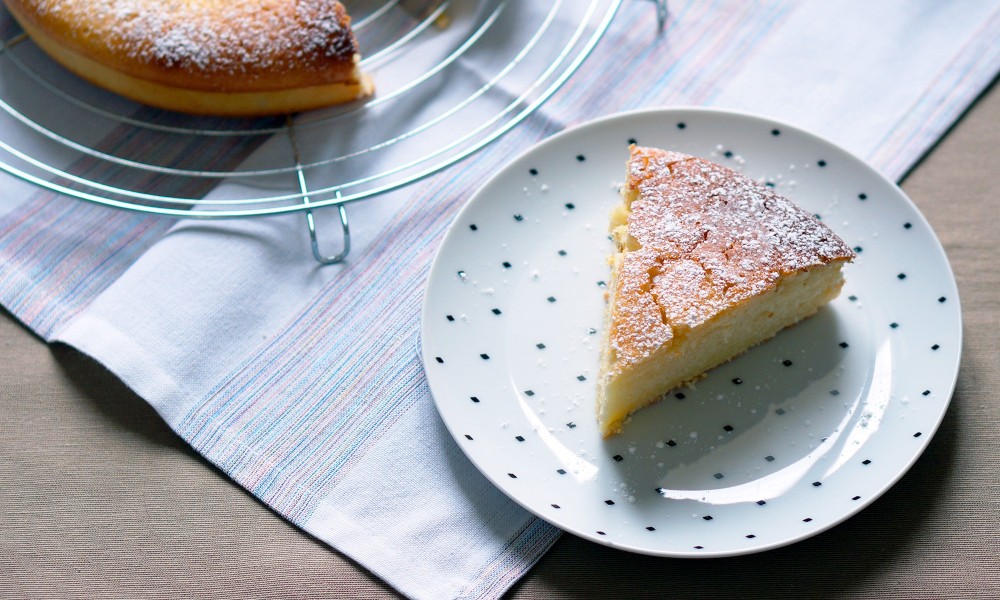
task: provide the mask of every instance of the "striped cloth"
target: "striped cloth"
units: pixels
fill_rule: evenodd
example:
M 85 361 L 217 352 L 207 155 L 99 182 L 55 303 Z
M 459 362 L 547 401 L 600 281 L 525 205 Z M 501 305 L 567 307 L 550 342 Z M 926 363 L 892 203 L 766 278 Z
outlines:
M 594 117 L 632 108 L 678 104 L 726 106 L 770 114 L 834 139 L 895 178 L 906 172 L 1000 71 L 1000 0 L 955 2 L 894 0 L 878 3 L 856 0 L 841 3 L 715 0 L 672 1 L 669 29 L 657 36 L 650 3 L 626 0 L 603 40 L 577 74 L 535 116 L 459 166 L 351 211 L 359 227 L 348 263 L 319 269 L 310 257 L 300 216 L 205 225 L 118 212 L 41 192 L 4 200 L 13 206 L 0 219 L 0 303 L 46 340 L 66 342 L 97 358 L 148 401 L 179 434 L 222 471 L 297 526 L 346 553 L 409 597 L 498 598 L 551 546 L 560 532 L 517 507 L 477 473 L 451 440 L 435 412 L 418 354 L 419 317 L 427 271 L 450 220 L 470 194 L 511 157 L 553 132 Z M 154 149 L 218 170 L 233 166 L 256 150 L 221 140 L 212 148 L 171 147 Z M 113 130 L 103 143 L 144 145 L 142 136 L 121 140 Z

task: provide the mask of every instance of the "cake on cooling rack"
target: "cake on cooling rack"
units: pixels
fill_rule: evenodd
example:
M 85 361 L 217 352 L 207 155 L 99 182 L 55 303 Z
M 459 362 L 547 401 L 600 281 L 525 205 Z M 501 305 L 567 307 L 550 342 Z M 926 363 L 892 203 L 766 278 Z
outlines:
M 349 17 L 341 3 L 335 0 L 205 0 L 197 2 L 165 2 L 157 0 L 4 0 L 8 9 L 35 43 L 56 61 L 92 83 L 145 104 L 188 113 L 231 116 L 256 116 L 288 113 L 356 100 L 373 93 L 372 81 L 359 67 L 360 55 Z
M 596 406 L 600 432 L 606 437 L 619 432 L 631 413 L 660 399 L 672 389 L 695 380 L 709 370 L 814 313 L 838 294 L 844 282 L 842 268 L 855 254 L 828 226 L 768 187 L 714 162 L 670 151 L 631 146 L 621 204 L 612 211 L 611 232 L 618 250 L 613 254 Z

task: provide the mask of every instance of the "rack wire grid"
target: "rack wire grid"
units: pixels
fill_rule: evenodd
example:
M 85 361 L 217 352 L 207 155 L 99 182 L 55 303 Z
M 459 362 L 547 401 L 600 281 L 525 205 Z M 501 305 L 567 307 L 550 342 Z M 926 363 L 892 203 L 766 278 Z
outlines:
M 603 35 L 623 0 L 556 0 L 545 3 L 517 0 L 393 0 L 348 3 L 364 58 L 361 65 L 376 81 L 377 94 L 364 101 L 285 117 L 244 119 L 191 116 L 145 107 L 85 83 L 50 60 L 28 39 L 5 9 L 0 16 L 0 169 L 36 186 L 77 199 L 135 211 L 188 219 L 244 218 L 304 211 L 316 260 L 327 264 L 341 261 L 350 250 L 350 235 L 345 205 L 403 187 L 435 173 L 480 150 L 516 126 L 542 104 L 571 76 Z M 319 252 L 313 210 L 336 205 L 343 234 L 342 250 L 331 257 Z M 666 0 L 654 0 L 661 26 L 666 17 Z

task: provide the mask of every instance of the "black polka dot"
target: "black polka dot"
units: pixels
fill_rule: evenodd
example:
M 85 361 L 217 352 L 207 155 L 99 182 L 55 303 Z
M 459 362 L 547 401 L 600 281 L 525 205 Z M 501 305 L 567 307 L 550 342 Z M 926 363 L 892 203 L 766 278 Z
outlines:
M 597 282 L 597 286 L 601 288 L 605 288 L 607 285 L 605 281 L 602 280 Z
M 924 396 L 928 396 L 932 393 L 931 392 L 930 390 L 926 390 L 922 392 L 923 397 Z
M 941 347 L 937 344 L 935 344 L 931 346 L 931 349 L 936 351 L 937 350 Z
M 570 429 L 574 429 L 576 426 L 575 422 L 569 422 L 565 425 Z
M 696 549 L 700 550 L 705 548 L 704 547 L 700 545 L 697 545 L 692 548 Z
M 943 297 L 939 297 L 938 300 L 939 303 L 942 303 L 946 302 L 946 297 L 942 296 Z
M 529 389 L 528 390 L 524 390 L 524 394 L 527 396 L 531 397 L 535 395 L 535 393 L 533 390 Z
M 502 313 L 502 311 L 498 308 L 494 308 L 490 311 L 495 315 L 501 315 Z
M 767 462 L 772 462 L 776 459 L 773 456 L 769 455 L 768 455 L 764 457 Z
M 446 315 L 446 319 L 450 322 L 454 322 L 455 320 L 454 316 L 450 315 Z
M 899 327 L 899 325 L 897 322 L 893 322 L 889 324 L 891 328 L 895 329 Z
M 655 527 L 651 526 L 647 526 L 645 529 L 648 531 L 655 531 Z
M 638 144 L 636 138 L 629 138 L 626 142 L 630 145 Z
M 679 399 L 677 400 L 682 400 L 686 398 L 685 394 L 679 392 L 675 394 L 675 398 Z
M 853 249 L 853 251 L 857 254 L 859 254 L 863 252 L 863 248 L 860 246 L 855 246 Z
M 537 176 L 539 172 L 538 171 L 538 170 L 534 168 L 530 168 L 532 169 L 529 169 L 529 173 L 533 176 Z
M 710 521 L 714 519 L 713 518 L 711 515 L 705 515 L 701 518 L 706 521 Z
M 551 296 L 550 295 L 547 299 L 548 302 L 552 303 L 556 302 L 556 298 Z
M 537 343 L 536 346 L 539 349 L 545 349 L 546 347 L 547 346 L 543 343 Z
M 903 226 L 905 229 L 910 229 L 912 228 L 912 224 L 909 222 L 905 222 Z
M 813 520 L 811 517 L 807 517 L 802 520 L 803 522 L 808 523 L 812 521 Z
M 576 378 L 577 380 L 582 382 L 585 381 L 586 381 L 586 377 L 583 375 L 578 375 Z
M 726 150 L 723 154 L 726 158 L 732 158 L 734 155 L 735 154 L 731 151 Z
M 670 447 L 674 447 L 678 444 L 677 443 L 675 440 L 671 439 L 666 442 L 667 447 L 668 446 Z
M 576 156 L 576 160 L 579 162 L 584 162 L 586 159 L 587 158 L 583 155 L 581 154 Z
M 914 433 L 913 437 L 916 438 L 920 437 L 922 434 L 922 432 L 917 432 L 915 433 Z
M 485 353 L 481 353 L 480 356 L 483 360 L 489 360 L 490 358 L 490 356 L 489 355 Z
M 903 280 L 907 277 L 905 273 L 900 273 L 896 276 L 899 280 Z
M 866 459 L 862 461 L 862 464 L 867 466 L 867 465 L 871 464 L 872 461 L 870 459 Z
M 771 181 L 766 181 L 764 185 L 767 187 L 771 188 L 775 188 L 776 186 L 775 182 Z
M 747 534 L 745 537 L 748 539 L 754 539 L 756 536 L 753 534 Z
M 597 530 L 596 532 L 597 534 L 603 536 L 607 534 L 603 531 Z
M 846 348 L 845 349 L 849 347 L 849 344 L 846 342 L 842 342 L 838 345 L 842 348 Z
M 465 434 L 465 438 L 469 440 L 473 440 L 473 437 L 471 435 L 467 434 Z
M 603 502 L 607 505 L 611 506 L 615 504 L 615 502 L 614 501 L 610 499 L 607 499 Z
M 813 488 L 814 487 L 820 487 L 822 484 L 822 482 L 818 481 L 816 481 L 812 483 Z
M 863 201 L 867 200 L 868 196 L 864 193 L 859 193 L 858 196 L 859 200 Z
M 735 378 L 733 378 L 732 381 L 734 384 L 739 385 L 743 383 L 743 381 L 741 378 L 737 377 Z
M 765 500 L 759 500 L 755 503 L 758 504 L 756 505 L 763 506 L 767 504 Z
M 588 334 L 590 335 L 594 335 L 597 333 L 597 329 L 592 327 L 588 329 Z
M 567 252 L 565 250 L 561 249 L 557 253 L 561 256 L 566 256 L 567 254 Z
M 677 126 L 678 129 L 685 129 L 686 127 L 686 123 L 682 122 L 678 122 L 676 126 Z
M 779 129 L 773 129 L 772 128 L 771 133 L 773 136 L 779 136 L 781 132 L 780 131 Z
M 466 279 L 467 275 L 467 274 L 464 270 L 461 270 L 457 271 L 457 274 L 460 279 Z
M 724 475 L 721 473 L 715 473 L 713 478 L 720 479 L 724 478 Z
M 550 506 L 556 509 L 560 509 L 561 507 L 557 504 L 551 504 Z
M 839 390 L 835 389 L 829 392 L 831 396 L 837 396 L 840 394 Z
M 734 431 L 734 427 L 732 425 L 728 425 L 728 424 L 723 427 L 724 431 L 729 432 L 730 432 Z
M 518 478 L 517 477 L 514 473 L 510 473 L 506 474 L 511 478 L 514 479 Z
M 821 159 L 821 160 L 818 161 L 817 164 L 819 167 L 823 167 L 827 166 L 827 162 L 826 161 Z
M 477 231 L 478 229 L 477 225 L 473 224 L 470 224 L 469 228 L 473 231 Z
M 436 362 L 440 363 L 438 364 L 443 364 L 444 362 L 443 358 L 441 357 L 435 357 Z
M 561 475 L 563 475 L 567 473 L 567 471 L 561 468 L 559 469 L 557 469 L 557 473 Z
M 857 495 L 853 497 L 852 496 L 852 500 L 856 501 L 860 499 L 862 497 Z
M 470 400 L 474 403 L 480 403 L 480 399 L 478 397 L 474 396 L 470 396 Z
M 779 407 L 775 411 L 776 414 L 780 415 L 784 415 L 786 412 L 784 409 Z
M 572 210 L 575 209 L 575 205 L 572 203 L 566 203 L 565 206 L 568 210 Z
M 612 457 L 615 462 L 621 462 L 625 459 L 620 455 L 615 455 Z
M 519 214 L 514 214 L 513 217 L 515 220 L 515 221 L 519 222 L 523 221 L 523 215 Z
M 850 295 L 848 298 L 848 299 L 853 302 L 858 300 L 857 296 L 854 295 Z
M 510 262 L 506 261 L 505 260 L 502 264 L 502 266 L 506 269 L 508 269 L 512 267 L 512 265 Z
M 789 367 L 793 365 L 793 363 L 791 360 L 787 359 L 785 359 L 782 363 L 784 366 Z

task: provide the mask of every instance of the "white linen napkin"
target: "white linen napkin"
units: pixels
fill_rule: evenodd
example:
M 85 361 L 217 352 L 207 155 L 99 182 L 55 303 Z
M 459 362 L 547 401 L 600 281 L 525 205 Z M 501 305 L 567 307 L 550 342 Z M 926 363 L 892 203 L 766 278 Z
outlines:
M 416 598 L 499 597 L 552 545 L 560 532 L 522 510 L 479 475 L 450 438 L 435 411 L 418 357 L 419 316 L 427 270 L 451 217 L 483 181 L 519 152 L 561 127 L 625 109 L 679 104 L 714 105 L 763 113 L 813 130 L 843 145 L 895 178 L 905 172 L 1000 71 L 1000 0 L 794 2 L 672 1 L 668 30 L 657 36 L 650 3 L 627 0 L 590 58 L 562 90 L 517 129 L 463 163 L 405 189 L 350 206 L 353 251 L 345 264 L 322 268 L 312 258 L 302 215 L 224 222 L 171 222 L 35 194 L 3 175 L 5 215 L 0 216 L 0 302 L 47 340 L 65 342 L 98 359 L 149 402 L 185 440 L 233 479 L 304 530 L 352 557 L 405 595 Z M 101 235 L 128 232 L 131 243 L 89 239 L 98 223 L 107 228 Z M 68 264 L 87 265 L 93 275 L 86 282 L 75 279 Z M 235 192 L 224 185 L 211 193 L 221 198 Z M 44 243 L 27 243 L 25 232 L 42 237 Z

